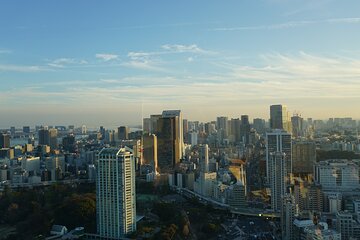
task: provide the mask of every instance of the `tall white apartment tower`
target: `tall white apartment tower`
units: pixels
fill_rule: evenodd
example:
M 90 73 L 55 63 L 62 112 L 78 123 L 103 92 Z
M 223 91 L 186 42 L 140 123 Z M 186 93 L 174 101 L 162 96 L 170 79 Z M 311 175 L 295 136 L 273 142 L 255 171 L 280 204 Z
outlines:
M 136 206 L 135 183 L 135 164 L 132 150 L 127 147 L 122 148 L 105 148 L 101 150 L 97 157 L 97 170 L 96 193 L 97 227 L 97 232 L 101 237 L 119 239 L 136 230 Z
M 276 153 L 271 153 L 270 156 L 269 169 L 271 173 L 270 176 L 271 202 L 272 207 L 273 211 L 278 212 L 280 212 L 282 208 L 282 200 L 284 197 L 286 193 L 287 180 L 286 159 L 286 154 L 281 152 L 274 152 Z
M 266 169 L 267 179 L 269 183 L 269 177 L 274 173 L 270 171 L 269 165 L 270 163 L 270 155 L 277 152 L 281 152 L 286 154 L 285 157 L 287 173 L 290 174 L 292 173 L 292 148 L 291 133 L 289 133 L 283 130 L 277 129 L 276 129 L 266 133 Z

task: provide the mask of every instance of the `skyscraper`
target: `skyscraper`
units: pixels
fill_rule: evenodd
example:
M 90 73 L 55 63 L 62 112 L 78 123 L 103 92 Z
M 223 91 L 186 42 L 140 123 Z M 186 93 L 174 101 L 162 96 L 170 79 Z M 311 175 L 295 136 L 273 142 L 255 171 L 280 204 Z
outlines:
M 284 196 L 282 200 L 283 202 L 281 210 L 281 223 L 282 239 L 291 240 L 295 240 L 294 233 L 294 224 L 293 224 L 296 214 L 296 207 L 294 199 L 292 195 L 288 194 Z
M 240 134 L 240 140 L 245 144 L 249 144 L 250 132 L 251 129 L 249 121 L 249 116 L 247 115 L 242 115 L 241 117 Z
M 235 143 L 239 143 L 241 140 L 240 128 L 241 124 L 241 120 L 238 118 L 234 119 L 231 119 L 230 122 L 231 123 L 230 126 L 230 131 L 232 136 Z
M 270 170 L 269 172 L 269 167 L 270 157 L 271 153 L 281 152 L 286 154 L 285 155 L 287 168 L 287 172 L 288 174 L 292 173 L 292 149 L 291 134 L 286 132 L 282 130 L 277 129 L 270 132 L 266 133 L 266 160 L 267 178 L 269 181 L 269 177 L 272 173 L 273 174 Z
M 146 133 L 152 133 L 151 120 L 150 118 L 144 118 L 143 121 L 143 132 Z
M 158 166 L 158 161 L 157 142 L 157 136 L 154 134 L 145 134 L 143 138 L 143 160 L 142 164 L 152 165 L 154 171 L 156 171 Z
M 216 125 L 217 131 L 221 142 L 224 138 L 225 140 L 228 136 L 229 130 L 228 121 L 228 117 L 220 116 L 222 117 L 217 117 Z
M 120 126 L 118 129 L 118 139 L 121 140 L 128 140 L 129 138 L 129 128 L 126 126 Z
M 199 153 L 200 165 L 201 171 L 206 173 L 209 172 L 209 148 L 207 144 L 205 144 L 200 146 L 199 147 Z
M 54 128 L 53 128 L 48 131 L 49 133 L 49 145 L 51 149 L 52 150 L 56 149 L 58 146 L 57 138 L 58 136 L 58 130 Z
M 135 164 L 132 151 L 129 147 L 119 148 L 105 148 L 101 150 L 97 157 L 97 171 L 96 194 L 97 226 L 97 231 L 100 236 L 104 238 L 110 238 L 119 239 L 136 230 L 136 206 L 135 183 Z
M 162 117 L 162 115 L 160 114 L 156 114 L 154 115 L 150 115 L 150 133 L 156 133 L 157 131 L 157 123 L 158 119 Z
M 160 117 L 157 122 L 157 131 L 158 153 L 158 169 L 160 173 L 171 172 L 176 164 L 180 161 L 181 155 L 181 149 L 179 132 L 178 128 L 179 128 L 179 117 Z
M 271 105 L 270 108 L 270 128 L 273 129 L 282 129 L 288 132 L 289 133 L 291 133 L 291 122 L 289 112 L 287 111 L 287 107 L 284 105 Z
M 9 148 L 10 146 L 10 135 L 2 133 L 1 135 L 0 133 L 0 148 Z
M 257 132 L 261 134 L 264 133 L 265 133 L 266 125 L 265 126 L 265 121 L 264 119 L 256 118 L 253 121 L 253 127 Z
M 292 165 L 293 169 L 292 169 L 294 174 L 308 174 L 313 173 L 313 166 L 316 162 L 316 146 L 315 142 L 295 142 L 292 146 Z
M 44 128 L 43 128 L 38 131 L 39 143 L 39 145 L 50 145 L 50 137 L 49 130 Z
M 187 119 L 183 119 L 183 136 L 184 140 L 183 138 L 184 143 L 188 143 L 188 131 L 189 133 L 188 126 L 188 121 Z
M 298 138 L 303 136 L 304 135 L 303 118 L 301 116 L 297 115 L 296 115 L 292 117 L 291 116 L 292 130 L 292 134 L 294 138 Z
M 282 208 L 282 200 L 286 193 L 287 179 L 286 158 L 286 154 L 281 152 L 274 152 L 269 155 L 269 172 L 271 172 L 270 177 L 269 175 L 269 180 L 271 192 L 271 204 L 273 211 L 278 212 L 280 212 Z
M 23 133 L 26 135 L 30 134 L 30 127 L 28 126 L 23 126 Z
M 184 146 L 183 127 L 183 119 L 182 115 L 181 110 L 164 110 L 162 113 L 162 117 L 175 118 L 177 117 L 178 118 L 177 125 L 177 136 L 179 139 L 179 146 L 178 146 L 180 154 L 180 156 L 181 158 L 184 152 Z

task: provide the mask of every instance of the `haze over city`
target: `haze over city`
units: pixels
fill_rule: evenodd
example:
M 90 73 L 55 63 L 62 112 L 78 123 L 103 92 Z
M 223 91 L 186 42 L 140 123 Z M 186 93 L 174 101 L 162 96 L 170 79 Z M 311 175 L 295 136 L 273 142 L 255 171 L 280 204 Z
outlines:
M 268 119 L 268 105 L 281 103 L 288 105 L 290 113 L 299 112 L 302 116 L 323 119 L 331 117 L 347 117 L 360 118 L 359 105 L 360 53 L 357 46 L 360 39 L 360 29 L 359 0 L 346 2 L 326 0 L 312 1 L 263 0 L 259 1 L 230 1 L 226 4 L 214 1 L 190 1 L 172 2 L 162 1 L 158 5 L 148 1 L 125 2 L 112 1 L 100 6 L 92 1 L 2 1 L 0 11 L 0 75 L 1 85 L 0 106 L 1 112 L 0 127 L 42 124 L 78 124 L 114 126 L 118 124 L 140 124 L 143 116 L 166 109 L 182 109 L 184 117 L 201 120 L 210 120 L 219 115 L 236 116 L 247 113 L 251 118 L 260 117 Z

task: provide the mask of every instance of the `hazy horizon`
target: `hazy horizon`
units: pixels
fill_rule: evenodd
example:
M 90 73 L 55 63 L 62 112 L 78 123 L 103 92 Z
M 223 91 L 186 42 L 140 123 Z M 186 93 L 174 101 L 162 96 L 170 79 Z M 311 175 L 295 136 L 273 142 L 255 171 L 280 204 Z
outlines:
M 185 1 L 177 2 L 155 1 L 109 1 L 103 4 L 97 2 L 64 0 L 66 1 L 5 1 L 0 4 L 0 82 L 0 128 L 37 124 L 60 125 L 141 125 L 141 118 L 158 113 L 165 109 L 181 109 L 186 119 L 205 121 L 215 120 L 217 116 L 240 117 L 243 113 L 253 118 L 269 119 L 269 105 L 274 104 L 286 104 L 290 113 L 300 113 L 304 118 L 325 119 L 332 117 L 350 117 L 360 120 L 360 50 L 358 46 L 360 39 L 360 2 L 353 0 L 346 2 L 327 0 L 294 0 L 229 1 L 225 4 L 217 1 Z

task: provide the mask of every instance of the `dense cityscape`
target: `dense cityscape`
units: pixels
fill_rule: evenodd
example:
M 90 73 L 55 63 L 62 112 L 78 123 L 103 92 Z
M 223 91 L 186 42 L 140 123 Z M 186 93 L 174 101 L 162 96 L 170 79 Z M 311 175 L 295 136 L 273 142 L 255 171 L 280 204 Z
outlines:
M 0 240 L 131 240 L 360 240 L 360 13 L 360 0 L 226 0 L 137 1 L 99 0 L 1 0 L 0 5 Z
M 242 115 L 238 118 L 218 117 L 214 121 L 204 122 L 184 119 L 182 110 L 166 110 L 143 119 L 142 126 L 120 126 L 116 129 L 107 129 L 101 125 L 98 129 L 89 129 L 85 126 L 35 126 L 11 127 L 1 130 L 0 147 L 0 222 L 3 239 L 217 239 L 360 239 L 360 139 L 358 135 L 360 122 L 349 117 L 324 120 L 305 118 L 298 113 L 292 116 L 285 105 L 270 105 L 269 120 Z M 33 229 L 31 221 L 36 221 L 38 226 Z M 55 208 L 49 213 L 41 213 L 49 208 Z M 48 206 L 53 201 L 57 204 Z

